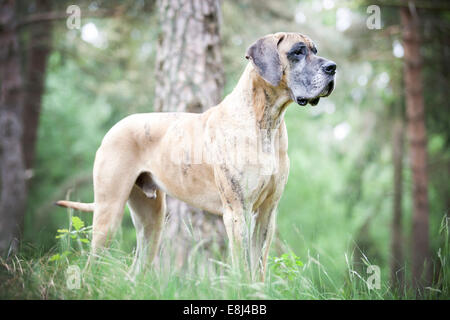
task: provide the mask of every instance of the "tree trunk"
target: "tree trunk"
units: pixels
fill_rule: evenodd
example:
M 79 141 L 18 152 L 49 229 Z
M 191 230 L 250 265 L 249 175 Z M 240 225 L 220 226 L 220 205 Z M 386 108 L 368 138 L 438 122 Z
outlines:
M 22 229 L 25 206 L 26 194 L 25 171 L 21 141 L 23 128 L 22 121 L 23 97 L 23 82 L 21 71 L 19 43 L 16 25 L 16 8 L 14 0 L 1 1 L 0 8 L 0 80 L 1 84 L 0 103 L 0 177 L 1 181 L 0 212 L 0 254 L 17 251 Z
M 22 139 L 25 164 L 27 170 L 32 169 L 33 165 L 39 118 L 41 107 L 42 97 L 45 85 L 45 75 L 47 64 L 47 59 L 50 53 L 51 39 L 51 21 L 45 21 L 33 24 L 30 30 L 30 38 L 27 52 L 28 52 L 27 62 L 28 62 L 26 73 L 26 93 L 25 97 L 23 119 L 24 131 Z M 36 0 L 36 9 L 37 13 L 43 13 L 50 12 L 51 8 L 51 0 Z
M 159 34 L 156 64 L 156 78 L 155 111 L 201 112 L 219 103 L 224 83 L 224 74 L 222 68 L 219 27 L 220 7 L 218 0 L 158 0 L 158 6 L 161 30 Z M 168 206 L 169 218 L 166 224 L 163 239 L 163 253 L 165 243 L 169 243 L 175 251 L 176 266 L 181 267 L 188 257 L 191 245 L 198 245 L 200 241 L 211 254 L 213 246 L 218 244 L 219 248 L 224 248 L 224 240 L 226 235 L 222 221 L 220 217 L 192 208 L 186 204 L 175 199 L 168 197 Z M 192 231 L 188 230 L 192 225 Z
M 410 5 L 400 9 L 403 32 L 404 58 L 404 74 L 406 105 L 408 125 L 408 132 L 410 155 L 410 162 L 412 171 L 413 193 L 413 215 L 412 238 L 412 268 L 413 286 L 418 289 L 430 283 L 430 272 L 429 229 L 428 179 L 427 174 L 427 159 L 425 117 L 422 77 L 422 58 L 420 52 L 420 34 L 418 17 L 414 7 Z M 410 1 L 409 4 L 414 3 Z
M 394 188 L 393 211 L 392 229 L 391 250 L 392 257 L 391 260 L 391 281 L 395 288 L 402 288 L 404 284 L 404 265 L 403 250 L 402 219 L 402 202 L 403 190 L 402 186 L 403 180 L 403 165 L 404 143 L 404 126 L 403 121 L 400 117 L 394 122 L 393 131 L 393 153 L 394 175 Z

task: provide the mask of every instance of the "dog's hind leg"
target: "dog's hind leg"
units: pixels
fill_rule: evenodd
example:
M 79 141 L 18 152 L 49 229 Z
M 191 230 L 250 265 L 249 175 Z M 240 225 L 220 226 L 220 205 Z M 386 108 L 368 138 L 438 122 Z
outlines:
M 157 254 L 160 242 L 161 234 L 165 217 L 166 208 L 165 199 L 165 193 L 159 189 L 155 189 L 155 197 L 150 197 L 143 192 L 142 189 L 135 185 L 132 190 L 129 198 L 128 205 L 130 209 L 132 220 L 136 230 L 137 243 L 136 254 L 131 270 L 132 274 L 135 275 L 146 269 L 147 266 L 151 264 Z
M 111 240 L 121 223 L 124 212 L 125 205 L 139 172 L 133 172 L 133 157 L 131 154 L 123 155 L 117 159 L 109 157 L 107 153 L 100 150 L 97 153 L 94 165 L 94 197 L 95 205 L 93 221 L 91 252 L 95 254 L 106 245 L 108 240 Z

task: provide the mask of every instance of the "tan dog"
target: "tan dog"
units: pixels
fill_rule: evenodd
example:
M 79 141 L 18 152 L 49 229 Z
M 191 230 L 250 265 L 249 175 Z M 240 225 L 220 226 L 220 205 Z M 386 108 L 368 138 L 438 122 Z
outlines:
M 328 96 L 333 90 L 336 64 L 316 55 L 317 51 L 312 41 L 306 36 L 296 33 L 276 33 L 262 38 L 249 47 L 246 58 L 250 60 L 235 89 L 218 105 L 201 114 L 181 113 L 152 113 L 131 115 L 116 124 L 105 136 L 96 154 L 93 173 L 94 183 L 94 202 L 89 204 L 67 201 L 58 201 L 59 205 L 85 211 L 94 211 L 92 249 L 93 253 L 104 246 L 107 239 L 112 236 L 120 224 L 127 200 L 137 235 L 137 249 L 134 267 L 137 272 L 153 260 L 158 249 L 165 216 L 165 197 L 166 193 L 193 206 L 222 216 L 230 242 L 233 265 L 240 265 L 241 260 L 254 278 L 258 273 L 260 279 L 264 279 L 268 254 L 275 227 L 276 209 L 287 180 L 289 168 L 287 133 L 284 118 L 286 107 L 294 100 L 300 105 L 317 104 L 320 97 Z

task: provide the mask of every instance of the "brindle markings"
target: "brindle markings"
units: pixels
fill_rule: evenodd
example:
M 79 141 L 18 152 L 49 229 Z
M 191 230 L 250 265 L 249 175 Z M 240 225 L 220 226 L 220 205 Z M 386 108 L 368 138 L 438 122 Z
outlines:
M 238 180 L 231 174 L 229 169 L 225 164 L 221 164 L 220 166 L 221 170 L 222 170 L 230 183 L 230 186 L 236 198 L 241 204 L 243 208 L 245 207 L 245 203 L 244 196 L 243 192 Z

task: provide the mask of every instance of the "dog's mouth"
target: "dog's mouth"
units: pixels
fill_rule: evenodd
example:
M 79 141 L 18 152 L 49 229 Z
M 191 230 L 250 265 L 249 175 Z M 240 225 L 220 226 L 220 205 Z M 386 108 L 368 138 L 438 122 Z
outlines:
M 296 100 L 297 103 L 302 106 L 306 106 L 308 103 L 312 106 L 316 106 L 319 102 L 320 98 L 324 97 L 328 97 L 332 92 L 334 88 L 334 80 L 331 80 L 318 95 L 312 98 L 298 97 Z
M 332 92 L 334 88 L 334 80 L 331 80 L 321 93 L 320 92 L 319 97 L 328 97 Z

